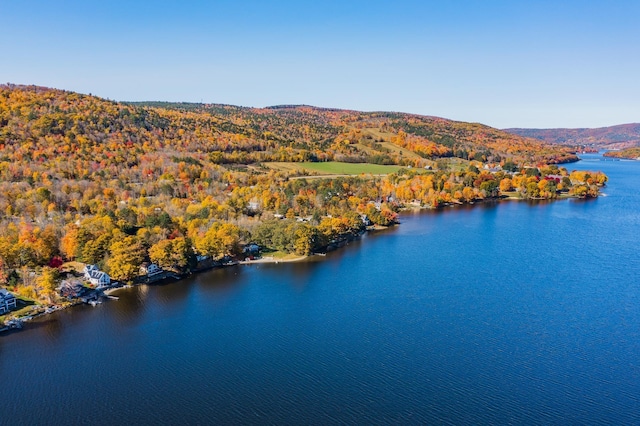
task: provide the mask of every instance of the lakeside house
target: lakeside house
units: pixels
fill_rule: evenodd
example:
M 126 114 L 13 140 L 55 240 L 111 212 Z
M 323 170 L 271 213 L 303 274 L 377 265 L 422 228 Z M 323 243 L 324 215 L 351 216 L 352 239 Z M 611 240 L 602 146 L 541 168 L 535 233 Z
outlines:
M 65 297 L 69 299 L 77 298 L 83 295 L 83 294 L 88 288 L 84 287 L 80 281 L 75 279 L 69 280 L 62 280 L 61 284 L 59 288 L 59 292 L 60 296 Z
M 5 289 L 0 289 L 0 315 L 5 314 L 11 310 L 16 308 L 16 297 L 11 293 Z
M 156 264 L 146 262 L 141 265 L 139 269 L 140 275 L 138 279 L 141 282 L 147 283 L 151 283 L 159 281 L 173 275 L 168 272 L 164 270 Z
M 212 268 L 217 265 L 216 264 L 215 260 L 210 256 L 206 255 L 197 255 L 196 258 L 196 265 L 194 269 L 194 271 L 200 271 Z
M 260 250 L 260 246 L 255 243 L 251 243 L 246 245 L 243 249 L 243 253 L 246 255 L 255 255 L 259 254 Z
M 161 268 L 157 265 L 153 263 L 143 263 L 140 267 L 140 273 L 141 275 L 145 275 L 148 277 L 152 277 L 163 273 L 164 272 L 162 268 Z
M 100 271 L 96 265 L 86 265 L 84 269 L 83 268 L 84 278 L 90 283 L 98 288 L 109 286 L 111 282 L 109 275 L 106 272 Z

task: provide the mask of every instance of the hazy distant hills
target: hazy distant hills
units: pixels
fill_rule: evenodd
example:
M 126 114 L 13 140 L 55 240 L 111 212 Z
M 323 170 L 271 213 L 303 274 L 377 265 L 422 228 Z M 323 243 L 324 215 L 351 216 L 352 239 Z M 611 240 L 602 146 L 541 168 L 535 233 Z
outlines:
M 615 126 L 598 128 L 584 128 L 570 129 L 566 128 L 546 129 L 532 129 L 518 128 L 504 129 L 504 131 L 520 136 L 536 138 L 550 143 L 574 146 L 583 146 L 604 149 L 620 149 L 640 145 L 640 123 L 630 123 Z

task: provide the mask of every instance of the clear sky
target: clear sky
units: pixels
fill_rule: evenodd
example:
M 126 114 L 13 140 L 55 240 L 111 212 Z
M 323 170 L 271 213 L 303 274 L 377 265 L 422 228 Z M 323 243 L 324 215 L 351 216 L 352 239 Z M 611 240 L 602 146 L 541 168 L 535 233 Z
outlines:
M 282 1 L 217 0 L 205 1 L 64 1 L 0 0 L 0 82 L 43 85 L 121 100 L 199 101 L 261 107 L 278 104 L 301 104 L 362 110 L 401 111 L 483 123 L 496 127 L 596 127 L 640 121 L 640 1 L 485 0 L 395 1 L 362 0 Z

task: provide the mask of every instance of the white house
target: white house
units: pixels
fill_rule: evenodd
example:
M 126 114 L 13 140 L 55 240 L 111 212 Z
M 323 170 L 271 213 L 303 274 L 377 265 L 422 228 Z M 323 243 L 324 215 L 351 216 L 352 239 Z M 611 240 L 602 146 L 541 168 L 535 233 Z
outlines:
M 14 295 L 5 289 L 0 289 L 0 314 L 4 314 L 11 310 L 16 308 L 16 299 Z
M 92 271 L 90 274 L 89 282 L 94 285 L 98 288 L 104 287 L 110 285 L 111 282 L 108 274 L 102 271 Z
M 159 266 L 153 263 L 149 263 L 151 264 L 144 264 L 140 266 L 140 271 L 142 275 L 146 275 L 150 277 L 156 275 L 160 274 L 164 271 Z
M 85 279 L 88 280 L 91 278 L 91 272 L 98 271 L 99 271 L 99 268 L 97 267 L 98 266 L 93 264 L 89 264 L 84 267 L 83 272 Z
M 102 271 L 100 271 L 96 265 L 86 265 L 83 271 L 84 273 L 84 278 L 92 284 L 99 288 L 110 285 L 111 281 L 109 275 Z

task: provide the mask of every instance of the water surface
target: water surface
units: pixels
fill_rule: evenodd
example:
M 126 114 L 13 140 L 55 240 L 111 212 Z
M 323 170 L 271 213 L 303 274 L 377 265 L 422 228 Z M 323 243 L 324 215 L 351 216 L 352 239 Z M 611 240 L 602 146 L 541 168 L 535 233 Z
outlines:
M 612 181 L 598 200 L 568 200 L 548 203 L 506 202 L 406 215 L 401 226 L 363 238 L 340 251 L 303 263 L 242 266 L 201 274 L 172 285 L 139 287 L 118 292 L 120 300 L 59 312 L 22 331 L 0 337 L 0 377 L 3 388 L 1 423 L 82 423 L 332 424 L 341 423 L 380 424 L 575 424 L 640 424 L 640 260 L 637 253 L 640 225 L 640 162 L 604 162 L 594 154 L 567 168 L 604 169 Z

